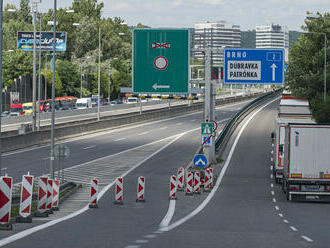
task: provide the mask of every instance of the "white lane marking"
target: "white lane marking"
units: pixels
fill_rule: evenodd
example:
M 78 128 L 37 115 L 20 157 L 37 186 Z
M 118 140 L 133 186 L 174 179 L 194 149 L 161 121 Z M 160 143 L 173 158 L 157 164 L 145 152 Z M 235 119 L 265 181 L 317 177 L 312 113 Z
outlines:
M 270 174 L 270 178 L 273 179 L 273 174 Z
M 275 203 L 276 203 L 276 199 L 274 198 L 271 200 Z
M 271 153 L 272 154 L 275 152 L 272 150 Z
M 197 120 L 196 119 L 192 119 L 189 121 L 193 122 Z
M 267 103 L 261 107 L 250 116 L 244 124 L 240 130 L 236 138 L 235 139 L 225 163 L 222 169 L 214 187 L 212 190 L 201 204 L 189 214 L 173 223 L 164 229 L 160 228 L 161 231 L 169 231 L 181 225 L 187 221 L 192 218 L 205 208 L 205 207 L 211 200 L 215 194 L 215 193 L 219 187 L 221 182 L 228 167 L 236 147 L 239 140 L 243 132 L 249 123 L 259 112 L 272 103 L 281 98 L 279 97 Z
M 127 138 L 120 138 L 113 141 L 116 141 L 114 142 L 125 140 Z
M 182 125 L 184 123 L 180 122 L 175 125 Z
M 0 247 L 4 246 L 8 244 L 23 238 L 34 233 L 49 227 L 66 220 L 70 219 L 79 215 L 83 213 L 89 209 L 89 208 L 88 204 L 86 206 L 79 210 L 61 218 L 42 224 L 25 230 L 0 240 Z M 185 132 L 183 133 L 175 136 L 177 137 L 153 153 L 133 167 L 121 175 L 120 177 L 124 177 L 137 168 L 152 157 L 154 156 L 175 142 L 183 136 L 189 132 Z M 113 182 L 109 184 L 105 187 L 102 190 L 99 194 L 98 199 L 102 199 L 101 198 L 114 184 L 114 180 Z
M 138 134 L 139 136 L 148 134 L 150 132 L 147 131 L 145 132 L 143 132 Z
M 42 158 L 42 160 L 49 160 L 51 158 L 49 157 L 44 157 L 46 158 Z
M 283 214 L 281 213 L 277 214 L 282 218 L 283 218 Z
M 274 195 L 276 193 L 273 191 L 271 191 L 271 194 Z
M 279 209 L 278 205 L 277 207 L 276 205 L 275 208 L 278 212 Z
M 310 238 L 306 236 L 302 235 L 301 237 L 304 239 L 308 242 L 312 242 L 314 241 Z
M 78 137 L 76 137 L 61 141 L 61 143 L 68 143 L 80 140 L 88 139 L 100 136 L 103 136 L 107 134 L 117 133 L 123 131 L 132 129 L 148 125 L 153 125 L 159 123 L 165 122 L 170 120 L 177 119 L 189 116 L 198 114 L 203 112 L 204 111 L 199 111 L 197 112 L 189 113 L 184 115 L 172 117 L 167 119 L 160 120 L 136 125 L 132 125 L 128 124 L 130 126 L 126 126 L 116 129 L 112 128 L 108 128 L 111 130 L 107 130 Z M 29 148 L 24 148 L 16 151 L 8 152 L 2 154 L 2 157 L 8 156 L 31 151 L 44 148 L 50 147 L 50 145 L 44 145 L 42 146 L 37 146 Z M 248 101 L 244 101 L 236 103 L 221 106 L 214 108 L 217 110 L 226 108 L 232 106 L 243 104 L 248 102 L 252 100 L 246 100 Z M 219 122 L 223 122 L 230 119 L 231 118 L 227 118 Z
M 272 143 L 272 147 L 274 147 L 274 143 Z
M 144 243 L 148 243 L 150 241 L 146 240 L 136 240 L 135 243 L 144 244 Z
M 282 221 L 285 223 L 289 223 L 289 221 L 285 219 Z
M 270 168 L 271 172 L 273 170 L 273 166 L 271 164 Z
M 141 246 L 139 245 L 130 245 L 128 246 L 124 247 L 126 248 L 139 248 Z
M 271 162 L 273 162 L 273 157 L 270 158 Z
M 159 128 L 159 130 L 164 130 L 168 128 L 166 127 L 163 127 Z
M 167 212 L 165 216 L 161 222 L 159 226 L 161 227 L 159 228 L 164 228 L 168 227 L 169 224 L 174 214 L 175 210 L 176 200 L 170 200 L 169 207 Z
M 95 145 L 91 145 L 93 146 L 84 147 L 83 149 L 85 150 L 89 149 L 94 148 L 97 146 Z
M 299 230 L 293 226 L 290 226 L 290 229 L 296 232 Z
M 270 184 L 271 188 L 275 187 L 274 186 L 273 183 Z
M 154 234 L 149 234 L 151 235 L 145 235 L 144 238 L 149 238 L 147 239 L 155 238 L 158 236 Z
M 155 234 L 162 234 L 164 232 L 159 230 L 158 230 L 153 232 Z

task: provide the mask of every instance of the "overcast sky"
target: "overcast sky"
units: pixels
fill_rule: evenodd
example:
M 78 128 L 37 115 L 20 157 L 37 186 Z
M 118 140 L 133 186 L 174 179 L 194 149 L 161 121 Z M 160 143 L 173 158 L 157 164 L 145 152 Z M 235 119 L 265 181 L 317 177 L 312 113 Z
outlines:
M 276 24 L 287 25 L 290 30 L 300 30 L 300 26 L 304 23 L 304 19 L 307 11 L 318 12 L 330 12 L 330 0 L 166 0 L 105 0 L 104 16 L 114 17 L 118 16 L 125 20 L 128 25 L 135 25 L 139 23 L 153 27 L 193 27 L 195 23 L 201 22 L 225 20 L 230 23 L 240 25 L 242 30 L 254 29 L 256 25 L 266 25 L 272 22 Z M 42 0 L 41 7 L 43 11 L 53 7 L 53 0 Z M 72 0 L 58 0 L 58 7 L 67 7 L 71 5 Z M 19 0 L 4 0 L 4 4 L 11 3 L 19 4 Z

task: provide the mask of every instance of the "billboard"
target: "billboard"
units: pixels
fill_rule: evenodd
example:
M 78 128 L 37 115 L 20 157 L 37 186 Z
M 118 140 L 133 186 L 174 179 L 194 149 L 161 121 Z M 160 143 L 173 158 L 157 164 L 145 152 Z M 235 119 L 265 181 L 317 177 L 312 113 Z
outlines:
M 17 35 L 17 48 L 22 50 L 25 51 L 33 51 L 33 41 L 34 39 L 33 32 L 27 31 L 19 31 Z M 53 49 L 53 32 L 41 32 L 41 38 L 40 36 L 40 32 L 36 32 L 36 50 L 39 51 L 39 43 L 41 47 L 40 46 L 41 51 L 52 51 Z M 67 33 L 65 32 L 56 32 L 56 51 L 66 51 Z

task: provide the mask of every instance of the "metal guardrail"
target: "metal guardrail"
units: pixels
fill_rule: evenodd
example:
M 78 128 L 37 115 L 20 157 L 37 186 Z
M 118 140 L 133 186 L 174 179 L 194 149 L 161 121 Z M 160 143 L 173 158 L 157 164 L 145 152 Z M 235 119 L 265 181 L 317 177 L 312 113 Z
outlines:
M 274 96 L 278 95 L 282 90 L 283 89 L 279 89 L 274 92 L 271 92 L 264 95 L 254 100 L 245 106 L 238 112 L 236 113 L 232 119 L 228 122 L 227 123 L 224 128 L 220 135 L 218 136 L 215 142 L 216 150 L 216 151 L 220 151 L 221 148 L 223 148 L 230 136 L 230 135 L 234 130 L 234 129 L 244 118 L 247 115 L 267 99 Z

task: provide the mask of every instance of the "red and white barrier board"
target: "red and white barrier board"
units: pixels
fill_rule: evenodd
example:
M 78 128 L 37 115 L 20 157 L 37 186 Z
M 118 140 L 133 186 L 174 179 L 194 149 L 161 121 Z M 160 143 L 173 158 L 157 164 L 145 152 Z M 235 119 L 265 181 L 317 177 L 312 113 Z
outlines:
M 0 202 L 0 224 L 9 224 L 10 222 L 11 205 L 12 197 L 12 184 L 13 180 L 12 177 L 2 176 L 4 177 L 0 177 L 0 195 L 1 193 Z
M 52 204 L 52 208 L 58 208 L 59 204 L 59 195 L 60 185 L 60 181 L 56 179 L 54 179 L 53 182 L 53 193 Z
M 37 208 L 39 212 L 44 212 L 46 210 L 47 198 L 47 193 L 48 177 L 40 177 L 39 179 L 38 196 L 38 206 Z
M 32 197 L 33 191 L 33 185 L 34 177 L 30 175 L 23 175 L 22 177 L 21 194 L 20 203 L 19 214 L 24 218 L 30 216 L 31 212 Z
M 90 205 L 89 205 L 92 209 L 92 207 L 96 207 L 98 202 L 98 194 L 99 190 L 98 186 L 99 182 L 98 179 L 95 178 L 91 180 L 90 191 Z
M 193 194 L 193 174 L 192 172 L 188 172 L 187 174 L 186 185 L 186 194 L 190 195 Z
M 175 175 L 172 175 L 170 178 L 170 193 L 169 198 L 172 199 L 176 199 L 177 197 L 176 198 L 177 190 L 177 179 Z
M 194 193 L 195 193 L 199 194 L 200 192 L 200 172 L 195 172 L 194 175 Z
M 205 181 L 204 186 L 204 191 L 210 191 L 211 187 L 211 179 L 210 172 L 209 168 L 205 170 L 204 183 Z
M 214 181 L 213 172 L 213 168 L 207 168 L 209 169 L 210 177 L 210 188 L 213 188 Z
M 118 177 L 116 180 L 115 185 L 115 202 L 113 203 L 118 204 L 123 204 L 123 179 L 122 177 Z
M 184 188 L 184 177 L 185 171 L 183 167 L 180 167 L 177 172 L 177 187 L 178 191 L 182 191 Z
M 145 200 L 145 178 L 141 176 L 138 178 L 137 193 L 137 200 L 135 201 L 139 201 L 144 202 Z
M 46 208 L 47 210 L 51 210 L 52 208 L 53 196 L 52 192 L 53 194 L 53 179 L 48 179 L 47 190 L 47 203 Z

